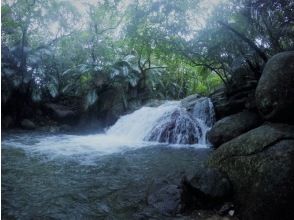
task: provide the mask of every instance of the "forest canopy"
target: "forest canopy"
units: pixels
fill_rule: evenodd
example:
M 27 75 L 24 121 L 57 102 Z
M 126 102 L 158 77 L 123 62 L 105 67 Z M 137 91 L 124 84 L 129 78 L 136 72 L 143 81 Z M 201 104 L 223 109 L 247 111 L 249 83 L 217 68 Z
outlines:
M 85 110 L 95 105 L 112 91 L 118 96 L 125 108 L 135 100 L 140 102 L 151 99 L 179 99 L 194 93 L 208 94 L 221 85 L 229 86 L 232 73 L 240 67 L 249 69 L 258 79 L 264 64 L 273 54 L 294 48 L 294 2 L 290 0 L 233 0 L 229 1 L 183 0 L 108 0 L 86 1 L 30 0 L 3 0 L 1 8 L 2 30 L 1 34 L 2 52 L 2 101 L 4 105 L 17 96 L 28 102 L 42 103 L 63 98 L 81 99 Z

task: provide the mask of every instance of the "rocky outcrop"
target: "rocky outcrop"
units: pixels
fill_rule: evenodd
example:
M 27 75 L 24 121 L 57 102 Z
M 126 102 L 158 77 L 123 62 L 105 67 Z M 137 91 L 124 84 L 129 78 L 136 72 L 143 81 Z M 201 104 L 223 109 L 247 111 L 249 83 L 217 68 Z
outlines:
M 217 122 L 207 134 L 209 141 L 217 148 L 212 154 L 208 162 L 208 166 L 219 170 L 227 175 L 232 185 L 233 191 L 232 201 L 236 206 L 240 219 L 253 220 L 265 219 L 269 220 L 280 219 L 294 219 L 294 211 L 292 207 L 294 200 L 294 126 L 290 125 L 294 123 L 294 51 L 277 54 L 270 59 L 263 70 L 260 80 L 248 69 L 241 67 L 234 70 L 227 88 L 220 88 L 210 95 L 215 108 Z M 196 204 L 200 197 L 203 203 L 213 204 L 205 195 L 196 177 L 194 187 L 190 179 L 187 185 L 190 190 L 189 194 L 198 194 L 198 200 L 190 199 L 190 204 Z
M 280 53 L 272 57 L 267 63 L 264 69 L 256 90 L 256 102 L 258 109 L 260 113 L 265 119 L 270 120 L 289 123 L 289 121 L 294 122 L 294 60 L 294 51 Z
M 209 165 L 219 169 L 227 174 L 234 188 L 234 199 L 239 208 L 241 219 L 255 220 L 264 219 L 293 219 L 294 215 L 294 209 L 291 207 L 294 201 L 294 189 L 293 185 L 294 179 L 294 126 L 282 124 L 265 124 L 242 135 L 222 145 L 214 152 L 209 160 Z
M 177 109 L 170 113 L 165 115 L 159 119 L 157 123 L 154 127 L 149 135 L 145 139 L 148 141 L 153 141 L 166 143 L 183 144 L 193 144 L 198 143 L 203 134 L 202 133 L 197 120 L 193 118 L 191 114 L 189 114 L 186 110 L 182 109 Z
M 195 105 L 198 101 L 201 96 L 198 94 L 195 94 L 191 95 L 181 100 L 181 104 L 187 111 L 192 113 Z
M 258 115 L 255 113 L 247 111 L 243 111 L 243 112 L 228 116 L 216 122 L 215 124 L 209 132 L 208 130 L 207 137 L 208 139 L 213 146 L 216 147 L 238 136 L 243 133 L 260 125 L 261 121 Z
M 59 122 L 72 124 L 78 122 L 78 113 L 70 107 L 60 104 L 50 103 L 46 103 L 44 106 L 44 111 L 46 112 L 57 121 Z
M 256 108 L 255 99 L 255 89 L 257 85 L 257 81 L 254 75 L 251 71 L 244 67 L 240 67 L 235 69 L 232 74 L 228 87 L 220 88 L 214 92 L 210 96 L 211 100 L 215 108 L 216 116 L 217 119 L 220 119 L 226 116 L 240 112 L 244 109 L 253 110 Z

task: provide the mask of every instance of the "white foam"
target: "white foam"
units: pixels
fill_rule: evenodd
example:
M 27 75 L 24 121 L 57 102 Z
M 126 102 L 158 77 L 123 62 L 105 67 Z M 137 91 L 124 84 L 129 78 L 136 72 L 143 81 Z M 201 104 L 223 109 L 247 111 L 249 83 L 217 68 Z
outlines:
M 116 153 L 132 149 L 136 149 L 148 146 L 158 145 L 158 143 L 144 141 L 144 137 L 151 131 L 161 117 L 179 108 L 179 102 L 169 102 L 157 107 L 144 107 L 130 114 L 123 116 L 108 130 L 104 134 L 86 135 L 62 135 L 36 136 L 28 134 L 19 136 L 15 135 L 2 141 L 2 143 L 6 146 L 22 148 L 32 153 L 40 153 L 53 156 L 68 156 L 91 155 L 97 156 L 102 155 Z M 206 145 L 193 145 L 193 147 L 202 147 Z M 174 147 L 179 147 L 179 145 L 168 145 Z

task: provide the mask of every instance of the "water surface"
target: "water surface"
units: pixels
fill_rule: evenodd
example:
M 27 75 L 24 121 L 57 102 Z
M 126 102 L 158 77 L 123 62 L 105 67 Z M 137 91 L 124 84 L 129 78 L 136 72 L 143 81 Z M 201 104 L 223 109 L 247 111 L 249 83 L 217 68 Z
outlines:
M 167 184 L 178 184 L 184 174 L 191 176 L 207 156 L 209 150 L 200 146 L 161 145 L 147 142 L 126 142 L 124 145 L 122 140 L 116 139 L 107 142 L 106 137 L 102 135 L 81 136 L 77 135 L 54 135 L 34 133 L 14 133 L 2 135 L 2 219 L 138 219 L 142 216 L 155 219 L 166 219 L 158 211 L 147 204 L 146 198 L 154 189 Z

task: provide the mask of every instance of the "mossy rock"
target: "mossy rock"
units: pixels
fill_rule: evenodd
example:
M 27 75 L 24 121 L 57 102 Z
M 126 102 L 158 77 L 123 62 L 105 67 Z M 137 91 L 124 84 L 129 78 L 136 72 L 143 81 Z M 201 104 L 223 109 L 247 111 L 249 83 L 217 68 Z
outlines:
M 256 90 L 256 104 L 258 109 L 260 113 L 265 119 L 274 121 L 279 122 L 284 122 L 288 123 L 290 122 L 294 123 L 294 73 L 294 51 L 285 52 L 279 53 L 272 57 L 267 63 L 264 69 L 261 77 L 258 83 Z
M 294 219 L 294 211 L 292 207 L 294 203 L 294 126 L 283 124 L 265 124 L 242 135 L 220 146 L 211 156 L 208 162 L 209 166 L 214 167 L 219 169 L 227 174 L 234 188 L 234 200 L 238 206 L 241 219 L 259 219 Z

